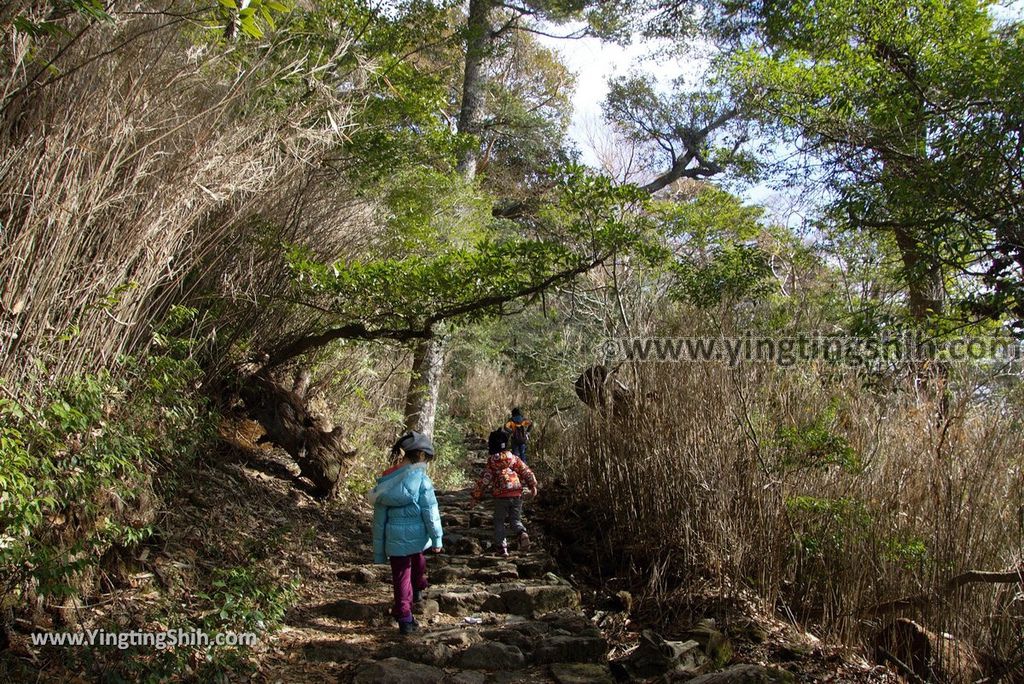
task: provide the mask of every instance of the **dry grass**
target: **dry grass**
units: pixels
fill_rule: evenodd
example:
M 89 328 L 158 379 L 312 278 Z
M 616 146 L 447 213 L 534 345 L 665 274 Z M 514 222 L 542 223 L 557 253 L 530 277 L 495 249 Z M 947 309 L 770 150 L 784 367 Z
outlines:
M 881 396 L 865 389 L 856 377 L 807 367 L 785 369 L 750 365 L 735 370 L 712 364 L 648 364 L 631 368 L 639 398 L 627 414 L 611 420 L 597 411 L 558 444 L 565 477 L 578 485 L 580 498 L 606 513 L 607 545 L 619 550 L 648 583 L 648 600 L 664 608 L 668 620 L 691 589 L 713 587 L 727 597 L 742 586 L 752 587 L 783 616 L 812 626 L 826 636 L 854 641 L 872 635 L 880 621 L 866 617 L 869 608 L 882 602 L 939 588 L 951 576 L 969 569 L 1000 570 L 1021 565 L 1024 488 L 1021 476 L 1024 436 L 1020 406 L 1004 401 L 979 402 L 965 377 L 948 417 L 939 420 L 935 403 L 909 389 Z M 975 585 L 908 614 L 936 630 L 952 632 L 1006 658 L 1021 644 L 1024 616 L 1020 585 Z M 792 443 L 785 438 L 787 427 L 805 430 L 814 423 L 852 448 L 858 462 L 847 466 L 794 464 Z M 826 456 L 807 452 L 809 462 Z
M 343 96 L 311 75 L 311 56 L 273 44 L 275 39 L 231 45 L 208 44 L 208 32 L 185 18 L 174 18 L 174 2 L 155 11 L 150 3 L 117 4 L 115 23 L 89 23 L 72 15 L 62 20 L 69 32 L 32 40 L 3 24 L 8 17 L 0 10 L 0 189 L 0 387 L 6 397 L 43 395 L 70 378 L 97 371 L 132 372 L 124 357 L 145 358 L 174 305 L 194 306 L 202 312 L 188 330 L 166 330 L 170 344 L 188 339 L 211 380 L 221 378 L 224 365 L 318 324 L 317 315 L 291 301 L 281 242 L 304 244 L 328 260 L 362 249 L 375 230 L 368 201 L 356 198 L 343 170 L 331 170 L 323 159 L 344 143 L 353 114 L 372 87 L 360 79 L 376 65 L 362 58 Z M 377 415 L 392 393 L 384 391 L 345 406 L 360 419 Z M 283 73 L 305 84 L 311 92 L 279 97 Z M 351 367 L 371 363 L 375 356 L 360 351 L 341 358 Z M 341 54 L 355 45 L 339 28 L 337 48 Z M 60 501 L 73 515 L 87 501 Z M 139 498 L 152 495 L 148 481 L 137 486 Z M 385 440 L 361 434 L 357 424 L 353 437 L 368 442 Z M 49 12 L 50 3 L 35 3 L 28 11 Z M 349 390 L 343 382 L 326 389 Z M 381 420 L 380 431 L 395 432 Z M 206 382 L 207 395 L 219 389 Z M 174 452 L 158 455 L 173 462 Z M 333 378 L 328 368 L 319 380 Z
M 509 371 L 491 363 L 478 362 L 470 366 L 466 371 L 465 376 L 450 393 L 451 410 L 454 414 L 462 417 L 471 431 L 479 435 L 485 435 L 503 425 L 507 421 L 511 407 L 524 404 L 525 392 L 522 386 Z
M 142 350 L 171 305 L 214 293 L 230 302 L 209 325 L 222 333 L 279 334 L 286 314 L 271 304 L 283 293 L 282 262 L 274 242 L 289 239 L 314 245 L 329 255 L 357 242 L 356 233 L 366 228 L 367 209 L 342 187 L 324 193 L 324 185 L 338 180 L 315 172 L 318 160 L 344 138 L 345 124 L 360 95 L 357 88 L 343 101 L 324 88 L 278 112 L 251 106 L 284 72 L 301 73 L 309 67 L 300 60 L 287 64 L 270 63 L 271 46 L 251 47 L 252 54 L 240 61 L 236 50 L 205 45 L 192 24 L 162 15 L 133 14 L 122 6 L 117 23 L 75 27 L 70 35 L 41 42 L 30 53 L 27 38 L 10 31 L 0 56 L 4 76 L 0 133 L 0 376 L 15 385 L 116 365 L 119 354 Z M 39 61 L 54 58 L 54 69 L 39 75 Z M 328 111 L 338 128 L 322 123 Z M 45 362 L 46 373 L 38 373 L 37 361 Z

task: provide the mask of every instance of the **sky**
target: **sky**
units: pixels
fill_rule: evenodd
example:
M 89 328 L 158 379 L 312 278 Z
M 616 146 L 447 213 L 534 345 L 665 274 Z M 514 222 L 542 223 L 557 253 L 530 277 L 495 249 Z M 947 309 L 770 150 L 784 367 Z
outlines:
M 694 62 L 690 65 L 683 64 L 677 60 L 654 59 L 654 48 L 649 44 L 637 40 L 626 46 L 609 43 L 590 37 L 578 39 L 556 39 L 541 36 L 538 41 L 560 54 L 567 67 L 577 75 L 576 91 L 573 100 L 574 108 L 570 136 L 579 146 L 588 164 L 596 165 L 597 161 L 588 139 L 591 130 L 602 122 L 601 106 L 608 92 L 608 79 L 614 76 L 621 76 L 633 72 L 640 72 L 663 84 L 684 72 L 695 74 L 701 66 Z M 559 30 L 568 32 L 578 27 L 550 28 L 553 33 Z
M 573 101 L 574 109 L 570 135 L 584 153 L 584 160 L 589 164 L 596 164 L 596 159 L 587 140 L 587 128 L 602 120 L 601 105 L 608 92 L 608 78 L 623 75 L 642 66 L 639 61 L 649 56 L 649 47 L 638 42 L 625 46 L 605 43 L 593 37 L 571 40 L 560 40 L 542 37 L 541 42 L 561 55 L 567 67 L 576 74 L 577 80 Z
M 540 37 L 542 43 L 560 54 L 565 64 L 577 77 L 577 88 L 572 100 L 574 109 L 569 135 L 581 150 L 584 163 L 597 167 L 598 161 L 590 141 L 596 129 L 604 128 L 601 106 L 608 92 L 608 78 L 634 72 L 645 74 L 667 88 L 671 80 L 681 75 L 697 79 L 707 67 L 707 62 L 699 59 L 668 58 L 655 53 L 656 47 L 638 40 L 627 46 L 622 46 L 603 42 L 595 38 L 569 40 Z M 812 209 L 793 192 L 780 191 L 763 184 L 750 187 L 733 189 L 749 203 L 759 204 L 766 208 L 769 220 L 797 229 L 812 215 Z M 571 31 L 576 27 L 569 27 L 565 32 Z

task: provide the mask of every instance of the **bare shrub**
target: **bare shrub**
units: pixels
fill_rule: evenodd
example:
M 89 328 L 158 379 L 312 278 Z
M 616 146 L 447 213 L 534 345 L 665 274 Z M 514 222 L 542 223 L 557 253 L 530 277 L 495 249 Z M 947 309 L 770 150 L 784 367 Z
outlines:
M 11 44 L 0 54 L 7 77 L 0 126 L 0 377 L 21 384 L 38 375 L 32 360 L 43 360 L 51 378 L 73 371 L 115 367 L 119 355 L 142 348 L 170 305 L 221 291 L 234 305 L 219 324 L 247 322 L 249 333 L 281 313 L 267 303 L 282 293 L 283 265 L 277 245 L 282 238 L 313 242 L 329 253 L 356 242 L 355 233 L 366 228 L 365 213 L 344 186 L 322 196 L 312 196 L 337 178 L 316 177 L 313 170 L 322 155 L 342 141 L 349 112 L 360 95 L 355 87 L 344 99 L 324 87 L 281 112 L 251 106 L 281 74 L 311 68 L 300 59 L 283 65 L 266 60 L 274 45 L 255 49 L 247 62 L 221 47 L 204 44 L 186 20 L 124 8 L 115 25 L 81 25 L 71 37 L 36 46 L 32 63 L 27 49 Z M 57 56 L 55 76 L 38 75 L 36 61 Z

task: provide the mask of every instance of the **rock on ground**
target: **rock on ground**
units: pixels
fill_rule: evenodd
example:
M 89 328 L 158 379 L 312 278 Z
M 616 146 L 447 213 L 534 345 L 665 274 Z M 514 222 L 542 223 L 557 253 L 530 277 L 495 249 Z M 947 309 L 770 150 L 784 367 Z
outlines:
M 381 684 L 385 682 L 400 682 L 404 684 L 441 684 L 445 678 L 445 672 L 437 667 L 414 663 L 394 657 L 367 664 L 360 668 L 353 680 L 355 684 Z

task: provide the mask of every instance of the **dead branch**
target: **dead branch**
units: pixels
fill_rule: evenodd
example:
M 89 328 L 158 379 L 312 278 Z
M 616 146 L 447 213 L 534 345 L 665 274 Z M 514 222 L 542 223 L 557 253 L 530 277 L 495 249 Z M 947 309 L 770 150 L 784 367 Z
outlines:
M 1004 571 L 986 571 L 970 570 L 950 578 L 938 591 L 923 593 L 877 604 L 862 611 L 861 615 L 867 617 L 882 615 L 900 610 L 921 607 L 933 601 L 937 598 L 948 596 L 966 585 L 979 583 L 992 584 L 1000 584 L 1024 582 L 1024 564 L 1020 568 Z

